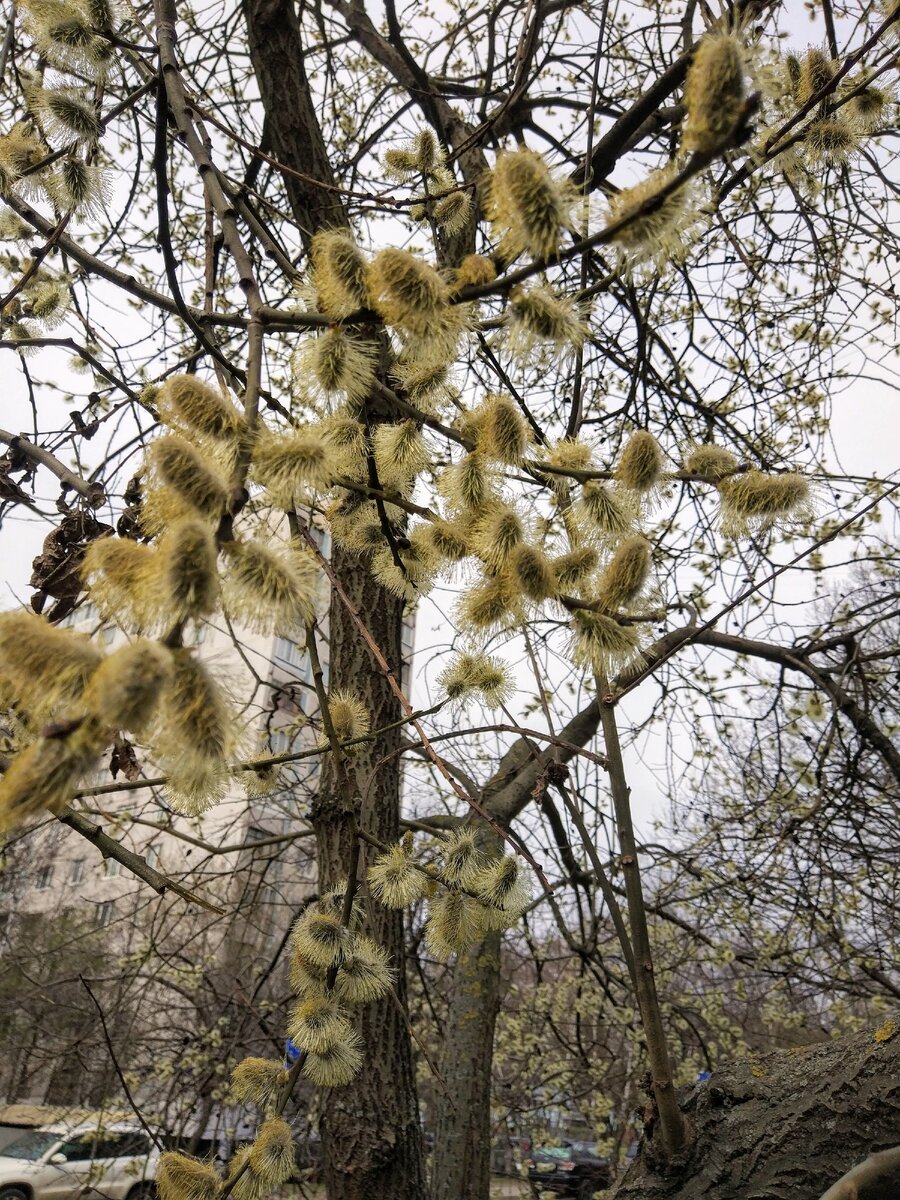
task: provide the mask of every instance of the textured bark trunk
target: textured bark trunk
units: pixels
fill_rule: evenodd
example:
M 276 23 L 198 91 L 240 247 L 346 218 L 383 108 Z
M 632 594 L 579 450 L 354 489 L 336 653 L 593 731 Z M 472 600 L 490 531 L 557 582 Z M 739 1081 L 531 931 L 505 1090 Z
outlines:
M 499 1003 L 501 934 L 494 934 L 459 957 L 455 963 L 439 1067 L 440 1076 L 449 1084 L 446 1092 L 439 1088 L 435 1103 L 435 1144 L 431 1180 L 431 1200 L 490 1200 L 490 1113 L 493 1037 Z M 541 780 L 548 765 L 570 761 L 575 751 L 563 749 L 544 750 L 522 737 L 507 752 L 481 794 L 480 803 L 495 819 L 508 826 L 529 802 L 542 792 Z M 561 739 L 572 747 L 585 745 L 593 736 L 599 724 L 599 706 L 593 701 L 560 732 Z M 504 850 L 502 839 L 487 825 L 479 820 L 481 850 L 492 856 Z
M 501 934 L 493 932 L 479 944 L 460 954 L 454 968 L 450 1000 L 440 1055 L 439 1077 L 447 1082 L 447 1091 L 439 1090 L 435 1104 L 434 1143 L 431 1178 L 432 1200 L 488 1200 L 490 1189 L 490 1110 L 493 1036 L 499 1003 Z M 483 851 L 496 855 L 501 850 L 501 839 L 488 827 L 480 840 Z
M 321 1125 L 325 1181 L 330 1200 L 425 1200 L 424 1161 L 410 1039 L 404 1015 L 391 998 L 362 1009 L 358 1026 L 364 1042 L 364 1061 L 360 1074 L 350 1086 L 327 1092 Z M 292 212 L 307 248 L 317 230 L 349 224 L 340 193 L 332 189 L 335 181 L 304 68 L 304 47 L 298 18 L 291 0 L 243 0 L 251 56 L 266 115 L 266 127 L 276 159 L 304 177 L 283 176 Z M 388 843 L 399 838 L 399 729 L 364 746 L 346 760 L 358 826 Z M 340 598 L 333 591 L 330 614 L 330 688 L 353 689 L 365 703 L 373 729 L 399 719 L 399 707 Z M 336 547 L 331 562 L 353 605 L 362 616 L 399 680 L 403 602 L 376 585 L 364 563 Z M 320 794 L 312 812 L 321 885 L 347 877 L 351 851 L 349 813 L 325 757 Z M 396 992 L 405 1011 L 404 948 L 402 914 L 373 906 L 373 934 L 399 968 Z
M 419 1200 L 425 1193 L 422 1144 L 410 1040 L 404 1015 L 391 997 L 362 1008 L 357 1025 L 364 1041 L 364 1063 L 360 1074 L 349 1087 L 333 1089 L 326 1094 L 321 1124 L 326 1189 L 331 1200 Z M 346 877 L 351 851 L 349 818 L 354 817 L 360 828 L 386 843 L 399 840 L 399 727 L 346 755 L 345 766 L 350 778 L 354 812 L 349 812 L 328 756 L 324 760 L 320 790 L 310 816 L 316 831 L 320 882 L 324 885 Z M 364 701 L 373 729 L 398 721 L 401 709 L 340 598 L 333 591 L 330 613 L 330 689 L 351 689 Z M 346 591 L 399 679 L 403 602 L 383 590 L 355 559 L 336 547 L 332 561 Z M 402 913 L 372 904 L 372 933 L 400 968 L 395 990 L 405 1013 L 404 948 Z
M 614 1194 L 614 1200 L 818 1200 L 850 1167 L 871 1153 L 897 1145 L 900 1124 L 900 1018 L 851 1037 L 739 1061 L 714 1071 L 708 1082 L 696 1085 L 682 1100 L 682 1109 L 695 1135 L 693 1145 L 677 1172 L 662 1174 L 654 1160 L 652 1135 Z M 859 1194 L 859 1200 L 888 1200 L 896 1195 L 884 1181 Z

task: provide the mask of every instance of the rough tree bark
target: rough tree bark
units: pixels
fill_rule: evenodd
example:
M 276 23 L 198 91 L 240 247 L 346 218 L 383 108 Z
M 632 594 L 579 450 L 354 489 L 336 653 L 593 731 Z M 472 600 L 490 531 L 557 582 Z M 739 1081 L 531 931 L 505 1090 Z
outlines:
M 896 1146 L 900 1127 L 900 1014 L 879 1026 L 846 1038 L 740 1060 L 715 1071 L 709 1080 L 681 1094 L 682 1109 L 694 1133 L 693 1145 L 676 1171 L 664 1174 L 658 1170 L 652 1127 L 634 1164 L 613 1194 L 619 1200 L 818 1200 L 848 1169 L 874 1151 Z M 886 1185 L 883 1179 L 868 1192 L 860 1191 L 859 1200 L 893 1200 L 896 1192 L 877 1190 Z
M 321 1125 L 326 1189 L 333 1200 L 425 1200 L 424 1161 L 410 1039 L 404 1013 L 391 996 L 362 1009 L 359 1029 L 365 1046 L 362 1070 L 352 1086 L 325 1093 Z M 305 54 L 301 29 L 292 0 L 243 0 L 251 57 L 266 114 L 266 128 L 277 161 L 304 177 L 283 174 L 292 212 L 307 248 L 317 230 L 349 225 L 347 214 L 335 182 L 304 67 Z M 348 813 L 327 758 L 323 766 L 320 790 L 312 811 L 320 884 L 347 878 L 354 824 L 387 843 L 399 839 L 399 729 L 371 741 L 346 761 L 357 812 Z M 333 589 L 329 617 L 330 688 L 353 690 L 365 704 L 373 729 L 399 720 L 400 708 L 343 602 Z M 396 676 L 400 677 L 403 602 L 380 587 L 359 559 L 335 547 L 331 565 L 355 609 L 362 616 Z M 403 914 L 373 906 L 374 936 L 401 968 L 404 959 Z M 401 969 L 395 988 L 405 1011 L 405 982 Z

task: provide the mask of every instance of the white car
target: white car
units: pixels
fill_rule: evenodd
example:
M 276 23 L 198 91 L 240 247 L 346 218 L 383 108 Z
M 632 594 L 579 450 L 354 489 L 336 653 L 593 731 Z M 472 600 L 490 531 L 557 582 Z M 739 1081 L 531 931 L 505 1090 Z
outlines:
M 95 1123 L 78 1125 L 55 1124 L 25 1132 L 0 1150 L 0 1200 L 155 1200 L 154 1180 L 160 1152 L 140 1125 L 113 1123 L 100 1127 Z

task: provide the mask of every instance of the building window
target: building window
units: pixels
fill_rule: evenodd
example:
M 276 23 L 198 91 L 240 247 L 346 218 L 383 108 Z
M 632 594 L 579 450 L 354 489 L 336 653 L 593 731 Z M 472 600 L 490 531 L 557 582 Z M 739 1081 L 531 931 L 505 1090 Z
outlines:
M 281 662 L 297 668 L 302 674 L 308 661 L 305 649 L 292 640 L 280 636 L 275 638 L 274 656 Z
M 121 865 L 119 861 L 113 858 L 107 858 L 105 861 L 105 873 L 106 877 L 115 877 L 119 875 L 121 870 Z
M 96 923 L 98 927 L 103 928 L 109 925 L 112 919 L 113 909 L 113 903 L 110 901 L 104 901 L 98 906 Z
M 71 883 L 77 883 L 81 882 L 84 876 L 84 859 L 73 860 L 71 865 L 69 879 Z
M 54 869 L 52 865 L 48 865 L 39 869 L 37 873 L 34 886 L 38 890 L 46 890 L 51 884 Z
M 160 854 L 159 849 L 155 846 L 150 846 L 145 853 L 145 859 L 147 866 L 153 869 L 157 868 L 160 858 Z

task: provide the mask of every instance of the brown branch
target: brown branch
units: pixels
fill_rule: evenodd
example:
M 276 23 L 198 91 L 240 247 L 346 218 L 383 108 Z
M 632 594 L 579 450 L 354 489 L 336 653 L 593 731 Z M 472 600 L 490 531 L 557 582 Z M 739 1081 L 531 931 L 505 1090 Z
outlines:
M 900 1145 L 890 1149 L 870 1154 L 866 1159 L 846 1173 L 821 1196 L 820 1200 L 894 1200 L 900 1191 Z
M 185 888 L 149 866 L 143 857 L 127 849 L 104 832 L 100 826 L 92 823 L 79 813 L 67 807 L 56 818 L 98 848 L 104 858 L 112 858 L 151 887 L 161 897 L 169 890 L 184 899 L 218 915 L 224 915 L 224 910 Z
M 86 499 L 92 508 L 97 508 L 104 504 L 106 499 L 105 491 L 100 483 L 85 480 L 73 472 L 51 453 L 23 436 L 0 429 L 0 441 L 10 446 L 14 451 L 18 451 L 30 460 L 47 468 L 62 482 L 64 486 L 73 490 Z

